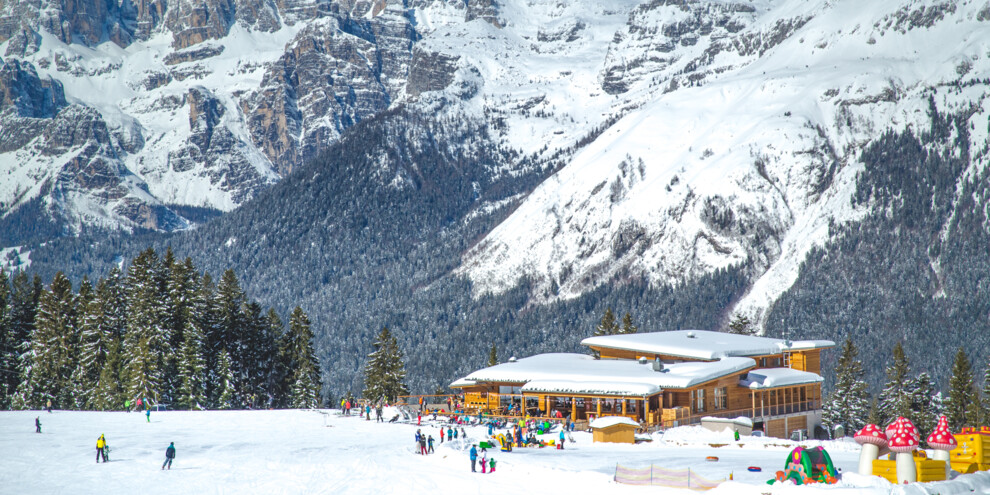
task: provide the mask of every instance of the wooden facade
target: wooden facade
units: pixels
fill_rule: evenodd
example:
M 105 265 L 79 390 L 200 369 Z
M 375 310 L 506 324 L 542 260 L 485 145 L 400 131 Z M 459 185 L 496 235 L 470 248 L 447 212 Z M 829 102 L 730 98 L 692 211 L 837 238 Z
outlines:
M 595 428 L 593 432 L 593 442 L 629 443 L 635 443 L 635 434 L 636 426 L 625 424 L 618 424 L 602 428 Z

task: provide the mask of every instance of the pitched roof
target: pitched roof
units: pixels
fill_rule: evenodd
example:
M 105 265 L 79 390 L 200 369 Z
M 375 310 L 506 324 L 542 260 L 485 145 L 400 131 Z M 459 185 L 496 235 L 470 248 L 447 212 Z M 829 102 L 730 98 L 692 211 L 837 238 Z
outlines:
M 451 386 L 463 387 L 466 383 L 489 382 L 525 383 L 525 391 L 569 393 L 585 393 L 599 395 L 624 395 L 647 396 L 668 388 L 677 389 L 689 388 L 709 381 L 753 368 L 757 364 L 751 358 L 730 357 L 713 362 L 690 362 L 666 364 L 663 372 L 654 371 L 651 363 L 644 364 L 631 360 L 595 359 L 590 355 L 565 353 L 550 353 L 537 355 L 482 369 L 452 383 Z

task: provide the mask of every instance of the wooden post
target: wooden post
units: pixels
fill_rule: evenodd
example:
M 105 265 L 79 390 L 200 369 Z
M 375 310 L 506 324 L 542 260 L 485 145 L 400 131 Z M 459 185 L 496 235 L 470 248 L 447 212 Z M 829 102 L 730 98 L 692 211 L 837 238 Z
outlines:
M 596 419 L 601 417 L 601 400 L 600 398 L 596 398 Z
M 575 397 L 571 397 L 572 406 L 571 409 L 571 420 L 572 422 L 577 420 L 576 399 Z
M 620 399 L 622 402 L 622 412 L 623 416 L 627 415 L 627 400 L 624 398 Z

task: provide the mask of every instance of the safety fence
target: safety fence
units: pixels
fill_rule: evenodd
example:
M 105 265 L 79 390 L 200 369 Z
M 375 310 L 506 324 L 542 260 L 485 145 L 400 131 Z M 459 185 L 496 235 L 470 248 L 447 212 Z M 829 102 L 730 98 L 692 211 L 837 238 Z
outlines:
M 684 488 L 701 491 L 713 489 L 726 480 L 710 480 L 700 476 L 689 469 L 682 470 L 668 469 L 652 465 L 646 468 L 636 469 L 624 467 L 617 464 L 614 479 L 618 483 L 649 486 L 660 486 L 674 488 Z

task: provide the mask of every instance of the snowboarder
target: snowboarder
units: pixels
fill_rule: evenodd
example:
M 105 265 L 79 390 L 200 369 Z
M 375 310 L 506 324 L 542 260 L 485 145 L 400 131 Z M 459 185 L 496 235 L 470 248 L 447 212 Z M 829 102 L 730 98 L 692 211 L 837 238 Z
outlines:
M 170 444 L 166 450 L 166 458 L 163 464 L 162 469 L 163 470 L 165 469 L 167 464 L 169 470 L 170 470 L 172 462 L 175 456 L 175 451 L 174 442 L 170 442 Z
M 476 473 L 477 450 L 476 448 L 473 444 L 470 450 L 469 455 L 471 462 L 471 471 Z
M 428 453 L 434 453 L 434 439 L 431 434 L 430 436 L 429 434 L 427 441 L 428 445 Z
M 41 428 L 40 417 L 36 417 L 35 424 L 36 422 L 36 433 L 41 433 Z
M 496 462 L 494 458 L 492 456 L 489 461 L 489 473 L 493 473 L 495 472 L 495 468 Z
M 99 463 L 102 457 L 103 462 L 108 462 L 107 451 L 108 449 L 104 434 L 101 434 L 97 441 L 96 446 L 97 451 L 96 458 L 96 462 Z

